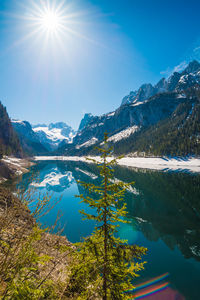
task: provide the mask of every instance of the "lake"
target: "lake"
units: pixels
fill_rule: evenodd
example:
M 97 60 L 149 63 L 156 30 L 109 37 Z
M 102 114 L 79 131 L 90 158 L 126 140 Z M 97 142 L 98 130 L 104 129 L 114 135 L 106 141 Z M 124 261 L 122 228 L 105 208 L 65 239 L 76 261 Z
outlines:
M 115 177 L 119 180 L 126 182 L 135 182 L 133 188 L 125 194 L 125 198 L 128 212 L 127 217 L 130 223 L 120 226 L 119 235 L 122 238 L 127 239 L 130 244 L 137 244 L 148 248 L 148 253 L 145 257 L 146 262 L 145 270 L 141 272 L 141 277 L 135 281 L 144 281 L 150 278 L 158 276 L 169 271 L 169 280 L 172 288 L 176 289 L 188 300 L 196 300 L 200 299 L 200 174 L 195 174 L 166 172 L 162 172 L 138 169 L 133 169 L 119 166 L 115 168 Z M 42 223 L 49 226 L 55 221 L 58 211 L 62 211 L 62 217 L 60 220 L 60 226 L 65 228 L 63 232 L 71 242 L 76 242 L 90 234 L 95 224 L 91 221 L 82 221 L 79 210 L 83 208 L 88 212 L 89 208 L 73 195 L 86 194 L 86 191 L 75 181 L 80 180 L 97 184 L 99 183 L 98 171 L 94 165 L 81 162 L 59 161 L 44 161 L 38 163 L 32 168 L 30 173 L 24 174 L 19 184 L 27 189 L 30 185 L 35 187 L 35 195 L 42 194 L 47 192 L 52 194 L 52 201 L 61 197 L 59 202 L 50 213 L 42 218 Z M 33 178 L 32 174 L 36 175 L 37 180 Z

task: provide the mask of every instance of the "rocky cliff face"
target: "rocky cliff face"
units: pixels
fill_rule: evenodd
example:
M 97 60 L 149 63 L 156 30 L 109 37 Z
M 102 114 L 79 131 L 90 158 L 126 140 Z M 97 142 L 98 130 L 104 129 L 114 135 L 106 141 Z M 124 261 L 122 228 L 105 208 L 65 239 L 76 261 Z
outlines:
M 81 121 L 79 126 L 78 131 L 79 132 L 85 128 L 93 117 L 91 113 L 86 113 Z
M 179 104 L 185 101 L 185 96 L 176 92 L 170 93 L 164 93 L 161 95 L 156 95 L 150 98 L 149 100 L 139 104 L 138 103 L 126 105 L 119 107 L 115 112 L 104 115 L 99 117 L 95 117 L 91 119 L 89 123 L 85 129 L 77 134 L 74 139 L 73 144 L 76 149 L 79 149 L 87 147 L 102 141 L 104 136 L 104 133 L 107 132 L 114 142 L 115 140 L 115 135 L 119 140 L 119 133 L 126 134 L 124 130 L 129 129 L 129 133 L 131 134 L 145 127 L 155 124 L 159 121 L 168 117 L 169 117 Z
M 25 121 L 17 120 L 12 120 L 12 124 L 19 137 L 20 141 L 21 144 L 24 151 L 27 155 L 34 155 L 47 154 L 48 152 L 47 148 L 42 145 L 38 137 L 32 129 L 32 128 L 29 122 Z
M 140 103 L 146 100 L 157 93 L 163 87 L 160 87 L 160 83 L 158 83 L 155 87 L 150 84 L 144 84 L 137 90 L 139 91 L 130 92 L 130 94 L 122 99 L 122 104 L 120 105 L 124 105 L 132 103 Z
M 185 91 L 185 98 L 183 98 L 183 102 L 179 104 L 175 110 L 166 118 L 159 121 L 152 125 L 143 128 L 135 134 L 131 134 L 125 138 L 115 139 L 115 143 L 113 144 L 115 153 L 120 154 L 125 154 L 129 153 L 150 155 L 161 156 L 184 156 L 191 155 L 200 156 L 200 88 L 196 86 Z

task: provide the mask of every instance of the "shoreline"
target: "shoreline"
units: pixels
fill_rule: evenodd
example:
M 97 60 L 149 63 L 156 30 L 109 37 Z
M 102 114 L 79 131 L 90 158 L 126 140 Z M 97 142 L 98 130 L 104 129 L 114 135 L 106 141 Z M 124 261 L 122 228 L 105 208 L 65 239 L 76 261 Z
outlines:
M 200 173 L 200 158 L 195 158 L 191 157 L 187 158 L 183 157 L 168 158 L 164 157 L 128 157 L 126 156 L 124 157 L 118 161 L 118 165 L 122 166 L 145 169 L 164 171 L 175 171 L 180 172 L 182 171 L 196 173 Z M 80 156 L 82 157 L 74 156 L 35 156 L 34 159 L 36 161 L 80 161 L 90 163 L 92 163 L 92 161 L 86 159 L 86 157 Z M 88 156 L 88 158 L 95 159 L 99 159 L 99 157 L 92 157 Z
M 20 176 L 25 173 L 29 172 L 29 168 L 35 164 L 30 160 L 26 158 L 18 158 L 10 156 L 5 156 L 1 159 L 0 164 L 0 184 L 8 180 L 9 179 L 16 178 L 14 177 Z

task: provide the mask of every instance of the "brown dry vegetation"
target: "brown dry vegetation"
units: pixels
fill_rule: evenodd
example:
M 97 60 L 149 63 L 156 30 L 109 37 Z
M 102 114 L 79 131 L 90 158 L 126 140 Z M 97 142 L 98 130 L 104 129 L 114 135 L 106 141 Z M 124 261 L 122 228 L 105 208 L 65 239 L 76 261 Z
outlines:
M 33 216 L 41 213 L 40 209 L 46 201 L 42 200 L 36 209 L 34 213 L 31 214 L 28 208 L 21 200 L 4 188 L 0 187 L 0 299 L 65 299 L 63 293 L 66 288 L 67 276 L 70 262 L 69 253 L 74 251 L 74 246 L 63 236 L 51 234 L 46 230 L 40 229 Z

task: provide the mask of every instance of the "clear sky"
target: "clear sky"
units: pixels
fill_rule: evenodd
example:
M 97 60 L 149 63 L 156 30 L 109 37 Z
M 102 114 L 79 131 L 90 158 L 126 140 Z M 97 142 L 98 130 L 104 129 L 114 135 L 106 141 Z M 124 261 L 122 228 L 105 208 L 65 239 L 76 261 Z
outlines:
M 156 0 L 51 0 L 0 0 L 0 99 L 7 108 L 9 115 L 13 118 L 27 120 L 35 124 L 63 121 L 76 129 L 84 113 L 88 112 L 97 115 L 114 110 L 120 105 L 122 98 L 132 90 L 139 88 L 141 84 L 150 82 L 154 84 L 163 76 L 168 76 L 176 66 L 180 66 L 194 58 L 199 60 L 200 56 L 200 0 L 170 0 L 166 1 Z M 43 13 L 48 4 L 52 12 L 58 9 L 61 22 L 53 33 L 45 26 Z

